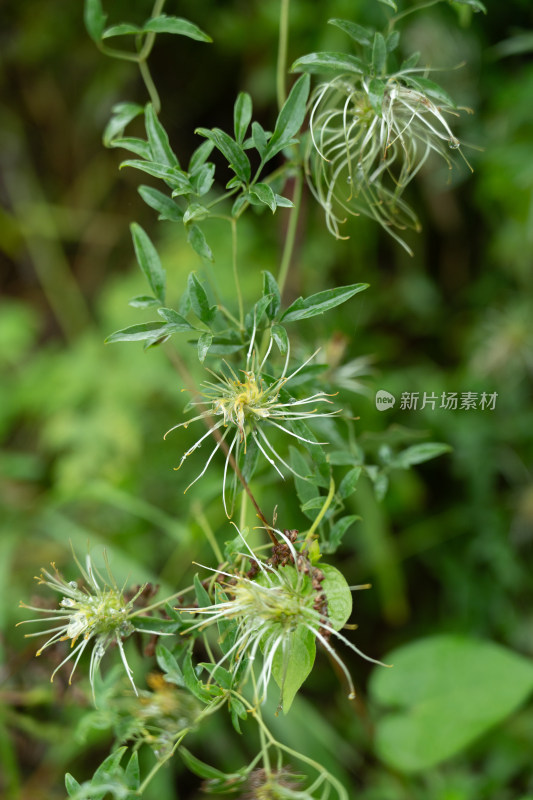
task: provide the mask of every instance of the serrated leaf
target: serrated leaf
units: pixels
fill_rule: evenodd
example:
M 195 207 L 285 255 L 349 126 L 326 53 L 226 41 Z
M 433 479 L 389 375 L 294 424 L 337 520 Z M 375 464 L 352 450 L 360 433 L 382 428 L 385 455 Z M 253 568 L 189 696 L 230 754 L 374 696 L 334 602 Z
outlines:
M 281 704 L 284 714 L 288 713 L 297 692 L 304 682 L 312 669 L 316 655 L 316 647 L 314 634 L 301 624 L 296 629 L 285 635 L 282 644 L 275 653 L 272 665 L 272 675 L 281 690 Z
M 319 568 L 324 574 L 324 578 L 321 584 L 322 588 L 326 595 L 328 603 L 328 617 L 332 627 L 336 630 L 340 630 L 347 622 L 352 612 L 353 603 L 352 596 L 348 583 L 341 572 L 336 568 L 331 565 L 320 563 Z
M 156 659 L 159 667 L 165 674 L 165 680 L 180 687 L 184 687 L 185 683 L 182 671 L 174 655 L 162 644 L 158 643 L 156 646 Z
M 230 167 L 242 183 L 246 184 L 250 181 L 251 169 L 249 160 L 241 145 L 234 140 L 225 132 L 217 128 L 211 130 L 203 128 L 198 128 L 195 132 L 213 141 L 218 150 L 224 155 Z
M 103 11 L 101 0 L 85 0 L 84 7 L 84 20 L 85 26 L 89 35 L 97 44 L 100 40 L 106 24 L 107 16 Z
M 369 46 L 372 42 L 374 31 L 347 20 L 334 18 L 329 20 L 327 23 L 335 26 L 345 32 L 355 41 L 364 46 Z
M 377 31 L 374 36 L 372 52 L 372 65 L 374 72 L 378 77 L 384 74 L 386 68 L 387 54 L 387 49 L 384 36 Z
M 159 218 L 170 221 L 180 221 L 183 217 L 183 212 L 173 199 L 169 197 L 159 190 L 145 185 L 140 185 L 137 190 L 144 202 L 159 213 Z
M 274 319 L 279 310 L 281 303 L 281 298 L 277 281 L 269 271 L 265 270 L 263 273 L 263 296 L 270 295 L 272 299 L 266 309 L 267 316 L 271 319 Z
M 147 21 L 143 26 L 143 32 L 168 33 L 182 35 L 197 41 L 208 42 L 213 42 L 212 38 L 198 27 L 198 26 L 183 18 L 162 14 Z
M 179 162 L 170 145 L 167 133 L 158 118 L 153 107 L 152 103 L 148 103 L 145 108 L 145 120 L 146 132 L 152 153 L 152 160 L 170 167 L 180 167 Z
M 315 316 L 323 313 L 345 302 L 359 292 L 369 287 L 368 284 L 354 284 L 347 286 L 334 288 L 317 293 L 305 299 L 300 297 L 289 306 L 282 315 L 280 319 L 286 323 Z
M 348 54 L 328 51 L 324 52 L 311 53 L 301 57 L 294 62 L 291 67 L 291 72 L 304 72 L 312 74 L 327 72 L 341 73 L 348 72 L 354 73 L 360 75 L 364 73 L 363 63 L 357 58 Z
M 147 280 L 154 294 L 162 304 L 165 300 L 165 271 L 163 270 L 159 256 L 153 244 L 148 236 L 141 226 L 136 223 L 131 223 L 130 228 L 133 241 L 137 261 Z
M 208 299 L 205 289 L 198 279 L 195 273 L 190 273 L 188 280 L 188 291 L 192 309 L 198 318 L 204 323 L 209 324 L 215 317 L 217 310 L 216 306 L 211 306 Z
M 385 662 L 395 664 L 391 670 L 376 669 L 371 676 L 370 690 L 374 703 L 397 710 L 387 712 L 377 723 L 376 745 L 379 757 L 393 768 L 408 773 L 426 770 L 460 752 L 495 725 L 501 722 L 518 708 L 533 691 L 533 666 L 529 660 L 495 643 L 461 636 L 444 634 L 425 638 L 397 649 L 386 656 Z
M 293 138 L 299 131 L 305 118 L 310 87 L 310 80 L 308 75 L 302 75 L 294 84 L 278 116 L 273 134 L 268 144 L 265 155 L 265 159 L 271 158 L 291 142 Z
M 203 232 L 197 225 L 193 224 L 188 226 L 188 235 L 187 239 L 197 254 L 203 258 L 211 262 L 214 262 L 214 257 Z
M 238 143 L 242 145 L 252 117 L 252 100 L 249 94 L 245 92 L 240 92 L 236 100 L 234 107 L 234 128 L 235 138 Z
M 112 109 L 112 116 L 107 124 L 103 134 L 103 142 L 106 147 L 112 146 L 111 144 L 112 140 L 119 136 L 122 136 L 124 129 L 130 121 L 144 112 L 143 107 L 135 103 L 124 102 L 115 104 Z

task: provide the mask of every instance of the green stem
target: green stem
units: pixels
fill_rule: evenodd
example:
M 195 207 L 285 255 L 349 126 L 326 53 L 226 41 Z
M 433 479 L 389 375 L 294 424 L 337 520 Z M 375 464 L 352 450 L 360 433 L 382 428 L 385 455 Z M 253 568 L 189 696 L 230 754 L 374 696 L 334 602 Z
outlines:
M 139 612 L 146 612 L 151 611 L 158 608 L 167 603 L 185 594 L 194 590 L 194 586 L 192 585 L 163 599 L 141 609 L 139 609 Z
M 224 559 L 211 527 L 205 515 L 197 504 L 193 510 L 194 515 L 203 531 L 211 546 L 219 564 L 223 563 Z
M 288 226 L 280 267 L 278 277 L 278 283 L 280 294 L 283 294 L 288 273 L 294 249 L 299 216 L 301 204 L 303 179 L 301 172 L 296 176 L 293 197 L 293 208 L 291 208 Z
M 231 218 L 232 240 L 232 266 L 237 296 L 239 311 L 239 320 L 241 331 L 244 323 L 244 310 L 243 301 L 237 265 L 237 226 L 235 218 Z
M 411 14 L 419 11 L 433 6 L 437 4 L 443 0 L 427 0 L 427 2 L 421 4 L 421 5 L 410 8 L 403 11 L 397 14 L 390 19 L 388 25 L 389 31 L 393 29 L 394 26 L 398 21 Z
M 286 97 L 285 79 L 287 66 L 287 54 L 289 21 L 289 10 L 290 0 L 281 0 L 279 30 L 278 51 L 276 77 L 277 99 L 279 109 L 281 109 L 285 101 Z
M 139 54 L 140 60 L 146 60 L 148 57 L 153 47 L 157 33 L 151 32 L 147 34 Z M 155 0 L 150 19 L 160 16 L 163 10 L 166 0 Z
M 325 501 L 320 511 L 306 535 L 304 542 L 304 546 L 310 544 L 315 531 L 326 513 L 333 499 L 335 492 L 335 483 L 332 477 L 330 483 L 329 491 Z
M 157 114 L 159 113 L 161 106 L 159 95 L 152 77 L 146 60 L 139 60 L 139 69 L 155 112 Z
M 247 502 L 247 494 L 243 492 L 241 497 L 242 497 L 241 503 L 240 516 L 239 526 L 241 533 L 246 526 Z

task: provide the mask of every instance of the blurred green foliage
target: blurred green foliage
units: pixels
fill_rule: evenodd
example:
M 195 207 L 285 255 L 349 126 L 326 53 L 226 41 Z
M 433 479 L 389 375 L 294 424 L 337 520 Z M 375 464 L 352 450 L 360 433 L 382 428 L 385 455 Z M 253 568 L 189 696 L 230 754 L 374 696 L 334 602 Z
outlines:
M 0 247 L 2 291 L 0 306 L 0 602 L 2 669 L 0 720 L 0 787 L 7 799 L 53 800 L 64 796 L 63 773 L 68 770 L 84 780 L 103 759 L 112 737 L 108 720 L 80 724 L 90 702 L 83 679 L 68 688 L 61 672 L 51 686 L 48 676 L 61 653 L 48 650 L 38 661 L 14 623 L 22 618 L 16 603 L 32 595 L 32 574 L 52 560 L 68 572 L 71 546 L 98 554 L 105 545 L 116 577 L 135 583 L 150 580 L 169 593 L 191 576 L 191 561 L 211 561 L 203 530 L 212 524 L 219 543 L 230 537 L 218 514 L 221 467 L 183 498 L 183 489 L 199 469 L 201 455 L 191 456 L 186 475 L 171 470 L 196 434 L 162 443 L 162 434 L 179 420 L 187 399 L 164 354 L 134 345 L 102 345 L 108 333 L 139 321 L 139 312 L 126 306 L 125 299 L 145 292 L 142 276 L 133 264 L 128 224 L 135 219 L 155 237 L 177 299 L 191 270 L 204 268 L 171 223 L 159 224 L 137 195 L 135 173 L 117 171 L 120 155 L 101 146 L 101 135 L 113 104 L 120 100 L 147 101 L 134 67 L 102 58 L 84 31 L 81 4 L 46 0 L 5 0 L 2 6 Z M 389 469 L 390 488 L 382 503 L 364 482 L 346 505 L 357 520 L 342 540 L 343 570 L 352 583 L 371 581 L 375 590 L 355 597 L 360 647 L 376 655 L 430 634 L 459 632 L 499 642 L 531 659 L 533 653 L 532 583 L 533 511 L 532 317 L 533 169 L 532 67 L 528 44 L 533 17 L 529 0 L 489 4 L 487 17 L 444 3 L 406 22 L 406 43 L 437 67 L 464 66 L 442 74 L 443 84 L 476 113 L 456 123 L 475 172 L 435 176 L 424 170 L 410 192 L 424 231 L 408 240 L 416 255 L 411 259 L 367 219 L 351 221 L 349 242 L 334 243 L 325 232 L 321 211 L 305 196 L 305 218 L 313 237 L 299 237 L 287 298 L 357 281 L 372 284 L 359 302 L 301 326 L 301 352 L 321 344 L 323 360 L 340 376 L 343 363 L 366 356 L 351 375 L 368 389 L 365 395 L 342 389 L 340 400 L 355 413 L 360 444 L 386 465 L 391 449 L 430 439 L 451 444 L 453 453 L 408 471 Z M 375 759 L 374 729 L 381 712 L 366 691 L 367 665 L 353 665 L 360 697 L 350 704 L 328 668 L 313 673 L 287 718 L 269 720 L 280 734 L 339 774 L 363 800 L 526 800 L 532 793 L 533 709 L 526 707 L 446 763 L 411 775 Z M 171 12 L 192 19 L 215 38 L 212 46 L 160 36 L 151 63 L 163 102 L 162 118 L 178 154 L 186 159 L 198 143 L 192 132 L 199 125 L 231 128 L 233 100 L 240 89 L 250 91 L 263 124 L 276 113 L 273 56 L 277 34 L 277 0 L 175 1 Z M 344 48 L 343 33 L 325 24 L 331 16 L 381 24 L 383 11 L 375 2 L 292 0 L 289 61 L 310 50 Z M 260 296 L 262 271 L 277 257 L 283 220 L 267 228 L 260 216 L 244 222 L 240 245 L 246 296 Z M 400 410 L 401 392 L 498 392 L 495 411 Z M 226 769 L 237 769 L 252 746 L 227 738 L 223 720 L 212 719 L 206 755 Z M 160 772 L 146 796 L 160 800 L 199 797 L 199 782 L 176 767 Z M 264 481 L 258 493 L 266 508 L 280 503 L 293 528 L 306 526 L 296 498 L 278 497 L 277 486 Z M 112 23 L 143 13 L 143 3 L 109 2 Z M 377 411 L 373 397 L 380 388 L 398 398 L 394 410 Z M 223 286 L 231 265 L 216 262 L 210 275 Z M 209 241 L 223 241 L 227 231 L 213 221 Z M 131 649 L 140 669 L 151 662 Z

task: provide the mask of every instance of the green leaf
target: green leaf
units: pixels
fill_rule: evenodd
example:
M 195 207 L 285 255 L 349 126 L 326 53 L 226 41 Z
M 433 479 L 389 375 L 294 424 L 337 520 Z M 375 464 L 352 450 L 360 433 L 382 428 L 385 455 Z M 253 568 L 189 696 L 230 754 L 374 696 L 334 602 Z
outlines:
M 263 273 L 263 296 L 271 295 L 272 299 L 266 310 L 267 315 L 271 320 L 274 319 L 279 310 L 281 303 L 281 298 L 277 281 L 269 271 L 265 270 Z
M 272 674 L 281 691 L 281 704 L 284 714 L 288 713 L 297 692 L 311 672 L 316 655 L 316 649 L 315 638 L 312 632 L 300 624 L 293 632 L 287 632 L 282 644 L 275 653 L 272 665 Z
M 159 213 L 159 219 L 171 221 L 180 221 L 183 217 L 183 212 L 176 202 L 159 190 L 149 186 L 140 185 L 137 190 L 144 202 Z
M 386 662 L 395 664 L 392 670 L 376 669 L 371 677 L 370 690 L 374 702 L 397 710 L 386 713 L 377 724 L 376 746 L 380 758 L 393 768 L 406 772 L 424 771 L 467 748 L 473 741 L 514 712 L 526 699 L 533 690 L 533 666 L 530 661 L 495 643 L 447 634 L 426 638 L 397 649 L 386 657 Z
M 197 344 L 198 360 L 203 363 L 212 344 L 213 339 L 213 335 L 209 332 L 205 332 L 200 335 Z
M 199 319 L 206 324 L 212 323 L 217 311 L 217 307 L 210 305 L 207 295 L 203 286 L 198 279 L 195 273 L 190 273 L 188 280 L 188 291 L 191 303 L 192 309 Z
M 301 57 L 294 62 L 291 67 L 291 72 L 304 72 L 312 74 L 327 72 L 342 73 L 349 72 L 361 75 L 364 71 L 363 65 L 360 59 L 348 54 L 336 52 L 316 52 Z
M 174 195 L 185 194 L 193 191 L 188 175 L 183 171 L 176 167 L 172 167 L 154 162 L 147 162 L 139 160 L 129 159 L 121 163 L 120 168 L 127 167 L 131 167 L 163 180 L 174 190 Z
M 214 257 L 203 232 L 197 225 L 193 224 L 188 226 L 188 241 L 198 255 L 211 262 L 214 262 Z
M 198 330 L 192 325 L 180 314 L 172 309 L 163 307 L 158 309 L 158 313 L 166 322 L 171 324 L 175 332 L 183 331 L 184 332 Z
M 278 116 L 273 134 L 268 144 L 265 155 L 265 159 L 270 159 L 291 142 L 293 138 L 299 131 L 305 118 L 310 87 L 310 80 L 308 75 L 302 75 L 294 84 Z
M 185 225 L 189 224 L 192 220 L 196 220 L 200 221 L 207 218 L 209 215 L 209 210 L 204 206 L 198 203 L 190 203 L 183 215 L 183 222 Z
M 104 142 L 105 146 L 112 148 L 123 148 L 146 160 L 151 160 L 152 154 L 149 144 L 144 140 L 133 137 L 121 137 L 119 138 L 114 138 L 106 142 Z
M 234 140 L 225 132 L 217 128 L 211 130 L 203 128 L 198 128 L 195 132 L 213 141 L 214 145 L 226 158 L 230 167 L 242 183 L 246 184 L 250 181 L 251 167 L 248 158 L 241 145 Z
M 417 76 L 415 77 L 405 76 L 404 80 L 410 85 L 425 94 L 434 99 L 439 103 L 453 108 L 457 107 L 452 97 L 441 87 L 436 83 L 426 78 Z
M 455 3 L 461 5 L 466 5 L 470 7 L 475 12 L 481 12 L 487 15 L 487 10 L 485 5 L 479 0 L 452 0 L 451 2 L 452 6 Z
M 186 686 L 193 695 L 203 702 L 209 702 L 215 694 L 219 694 L 220 692 L 217 687 L 211 687 L 212 694 L 208 692 L 197 676 L 194 670 L 190 651 L 188 651 L 185 656 L 183 663 L 183 676 Z M 213 691 L 217 688 L 217 692 Z
M 132 307 L 137 308 L 147 308 L 161 305 L 156 298 L 149 296 L 144 295 L 142 296 L 138 296 L 131 299 L 128 304 Z
M 386 43 L 387 53 L 393 52 L 398 46 L 400 41 L 400 34 L 398 30 L 393 30 L 386 36 Z
M 394 466 L 404 468 L 430 460 L 453 450 L 449 445 L 442 443 L 429 442 L 410 446 L 400 453 L 393 461 Z
M 69 773 L 65 773 L 65 787 L 67 791 L 69 797 L 75 794 L 77 790 L 81 788 L 79 782 Z
M 105 27 L 107 16 L 103 11 L 101 0 L 85 0 L 84 7 L 84 20 L 85 26 L 89 35 L 94 41 L 98 43 L 102 36 Z
M 163 14 L 147 21 L 142 28 L 144 32 L 166 33 L 182 35 L 198 41 L 209 42 L 213 42 L 212 38 L 203 31 L 196 25 L 185 19 L 173 16 L 168 16 Z
M 271 329 L 271 334 L 279 350 L 282 355 L 286 355 L 288 350 L 289 342 L 287 333 L 284 327 L 278 324 L 274 324 Z
M 115 25 L 108 28 L 102 33 L 102 39 L 105 39 L 121 35 L 137 35 L 142 33 L 142 28 L 133 24 L 127 23 L 120 23 L 122 24 Z
M 379 78 L 373 78 L 369 81 L 368 88 L 368 95 L 370 103 L 378 116 L 381 117 L 383 108 L 383 100 L 386 87 L 386 81 Z
M 135 252 L 138 263 L 146 278 L 154 294 L 162 304 L 165 300 L 165 272 L 162 267 L 157 251 L 145 231 L 136 223 L 131 223 L 130 230 L 132 235 Z
M 156 646 L 156 659 L 159 667 L 165 674 L 165 679 L 169 682 L 181 687 L 185 687 L 185 683 L 182 671 L 174 655 L 162 644 L 158 643 Z
M 263 161 L 268 145 L 268 140 L 267 135 L 265 131 L 262 126 L 258 122 L 254 121 L 252 124 L 252 137 L 254 145 Z
M 127 746 L 122 746 L 108 756 L 99 766 L 94 773 L 92 781 L 97 787 L 99 781 L 104 780 L 108 780 L 113 773 L 116 772 L 122 758 L 127 749 Z
M 140 771 L 138 759 L 138 752 L 136 751 L 132 753 L 132 754 L 125 770 L 124 775 L 128 788 L 134 790 L 138 788 L 140 784 Z
M 196 598 L 199 608 L 212 606 L 212 602 L 210 598 L 208 593 L 202 584 L 199 578 L 197 573 L 196 573 L 193 580 Z
M 235 138 L 238 143 L 242 145 L 252 117 L 252 100 L 249 94 L 245 92 L 240 92 L 236 100 L 234 107 L 234 128 Z
M 105 339 L 105 343 L 111 343 L 121 341 L 139 341 L 153 338 L 155 333 L 162 335 L 167 327 L 165 323 L 157 322 L 147 322 L 127 327 L 113 333 Z
M 341 518 L 335 522 L 330 532 L 326 546 L 322 546 L 322 551 L 329 553 L 334 553 L 340 545 L 345 534 L 350 526 L 355 522 L 361 519 L 361 517 L 357 515 L 348 515 Z
M 379 0 L 377 1 L 391 8 L 396 12 L 398 10 L 396 2 L 393 1 L 395 0 Z
M 362 471 L 362 467 L 356 466 L 349 471 L 343 478 L 339 486 L 338 491 L 339 496 L 343 499 L 345 499 L 351 495 L 355 491 L 356 485 L 360 477 Z
M 328 24 L 334 25 L 350 36 L 355 41 L 364 46 L 369 46 L 372 41 L 374 31 L 347 20 L 335 18 L 328 20 Z
M 167 133 L 160 122 L 154 110 L 152 103 L 148 103 L 145 108 L 145 120 L 146 132 L 152 153 L 152 161 L 171 167 L 175 167 L 179 168 L 179 162 L 170 145 Z
M 219 770 L 201 761 L 190 753 L 185 747 L 181 746 L 180 745 L 179 752 L 185 764 L 191 772 L 203 778 L 225 780 L 228 776 Z
M 281 316 L 281 320 L 285 322 L 290 322 L 319 315 L 345 302 L 357 293 L 368 288 L 369 284 L 354 284 L 343 287 L 338 287 L 317 293 L 305 299 L 300 297 L 289 306 Z
M 214 142 L 210 140 L 207 140 L 197 147 L 191 157 L 189 164 L 189 174 L 193 175 L 204 165 L 214 148 Z
M 135 103 L 125 102 L 116 104 L 112 107 L 112 116 L 107 124 L 103 134 L 103 140 L 104 146 L 108 147 L 112 146 L 112 140 L 119 136 L 122 136 L 124 129 L 130 121 L 144 112 L 143 107 Z
M 379 76 L 384 74 L 386 69 L 387 53 L 387 48 L 384 36 L 377 31 L 374 36 L 372 55 L 372 66 L 375 74 Z
M 328 617 L 332 626 L 336 630 L 340 630 L 346 623 L 351 615 L 353 606 L 352 595 L 348 584 L 342 573 L 334 567 L 328 564 L 319 563 L 319 568 L 324 574 L 324 579 L 322 582 L 322 588 L 326 595 L 328 603 Z
M 268 184 L 264 183 L 257 183 L 252 187 L 250 189 L 250 195 L 254 196 L 263 204 L 269 207 L 273 214 L 276 209 L 276 200 L 274 192 Z
M 211 188 L 214 181 L 215 165 L 211 163 L 206 163 L 196 169 L 195 173 L 190 176 L 190 180 L 193 191 L 196 195 L 201 196 L 205 195 Z

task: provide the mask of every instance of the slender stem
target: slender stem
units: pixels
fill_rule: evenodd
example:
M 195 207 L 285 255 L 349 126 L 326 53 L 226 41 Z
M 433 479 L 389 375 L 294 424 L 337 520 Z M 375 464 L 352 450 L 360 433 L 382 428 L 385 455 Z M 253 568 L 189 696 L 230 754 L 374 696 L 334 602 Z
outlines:
M 240 514 L 240 518 L 239 527 L 241 531 L 246 527 L 247 500 L 247 496 L 244 492 L 242 495 Z
M 194 590 L 194 586 L 192 585 L 171 595 L 148 606 L 139 609 L 139 615 L 145 612 L 151 611 L 189 592 Z
M 322 520 L 332 501 L 335 493 L 335 483 L 332 477 L 330 483 L 329 491 L 325 501 L 320 511 L 306 535 L 304 542 L 304 545 L 310 544 L 315 531 Z
M 301 203 L 303 179 L 300 172 L 295 179 L 293 198 L 294 207 L 290 209 L 290 215 L 278 277 L 278 283 L 280 294 L 283 294 L 288 273 L 294 249 L 295 242 Z
M 427 0 L 427 2 L 422 3 L 422 4 L 405 10 L 393 16 L 389 21 L 388 27 L 391 31 L 394 26 L 398 21 L 411 14 L 419 11 L 433 6 L 437 4 L 443 0 Z
M 283 105 L 286 98 L 285 78 L 287 66 L 287 54 L 289 21 L 289 10 L 290 0 L 281 0 L 278 47 L 277 66 L 276 77 L 277 99 L 279 110 Z
M 244 312 L 243 301 L 237 265 L 237 224 L 235 219 L 231 217 L 232 243 L 232 266 L 238 302 L 240 327 L 242 331 L 244 320 Z
M 161 106 L 159 95 L 152 77 L 146 60 L 139 60 L 139 69 L 152 103 L 155 112 L 158 114 L 160 110 Z
M 146 60 L 150 53 L 154 44 L 156 36 L 155 32 L 149 32 L 146 36 L 142 47 L 139 53 L 140 60 Z M 160 16 L 163 10 L 166 0 L 155 0 L 151 15 L 151 19 Z

